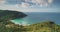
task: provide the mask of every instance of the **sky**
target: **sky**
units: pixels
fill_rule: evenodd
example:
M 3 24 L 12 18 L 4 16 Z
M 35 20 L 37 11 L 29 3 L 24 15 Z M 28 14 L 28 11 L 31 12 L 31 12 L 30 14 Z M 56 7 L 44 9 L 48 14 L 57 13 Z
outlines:
M 60 0 L 0 0 L 0 9 L 5 10 L 10 10 L 22 12 L 60 12 Z

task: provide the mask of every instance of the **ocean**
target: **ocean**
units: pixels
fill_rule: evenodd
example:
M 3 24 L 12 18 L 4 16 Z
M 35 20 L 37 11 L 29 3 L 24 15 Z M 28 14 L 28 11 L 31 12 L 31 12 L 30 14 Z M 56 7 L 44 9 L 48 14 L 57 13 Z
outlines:
M 40 22 L 47 21 L 51 21 L 55 22 L 55 23 L 60 25 L 60 13 L 54 12 L 24 12 L 27 16 L 25 18 L 19 19 L 14 19 L 12 22 L 19 24 L 24 24 L 22 25 L 30 24 L 34 24 Z

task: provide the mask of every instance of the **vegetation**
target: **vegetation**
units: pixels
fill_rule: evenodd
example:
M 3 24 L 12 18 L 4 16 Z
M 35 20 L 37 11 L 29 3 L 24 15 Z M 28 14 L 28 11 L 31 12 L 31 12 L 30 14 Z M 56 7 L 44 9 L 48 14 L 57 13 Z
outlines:
M 9 12 L 1 10 L 0 13 L 1 17 L 0 15 L 0 32 L 60 32 L 60 25 L 58 25 L 51 21 L 45 21 L 40 23 L 36 23 L 28 26 L 26 26 L 15 24 L 10 21 L 9 20 L 17 18 L 20 18 L 18 17 L 19 15 L 21 13 L 13 12 L 7 11 Z M 21 14 L 20 17 L 22 17 Z M 18 16 L 16 16 L 17 14 Z M 24 15 L 24 14 L 23 13 L 23 15 Z
M 38 23 L 27 26 L 26 26 L 15 24 L 11 22 L 7 24 L 4 24 L 0 23 L 0 32 L 60 32 L 60 26 L 56 24 L 53 22 L 47 22 L 49 21 L 46 22 Z

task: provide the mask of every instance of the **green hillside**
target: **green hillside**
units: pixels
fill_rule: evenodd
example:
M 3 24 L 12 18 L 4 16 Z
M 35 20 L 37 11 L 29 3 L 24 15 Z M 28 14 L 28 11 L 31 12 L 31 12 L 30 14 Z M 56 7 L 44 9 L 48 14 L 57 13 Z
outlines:
M 5 24 L 0 23 L 0 32 L 60 32 L 60 26 L 56 24 L 55 23 L 50 21 L 45 21 L 47 22 L 38 23 L 27 26 L 19 25 L 15 24 L 11 22 L 5 25 Z
M 51 21 L 45 21 L 47 22 L 38 23 L 30 25 L 28 29 L 30 28 L 31 30 L 31 32 L 33 31 L 34 32 L 60 32 L 60 26 Z
M 26 16 L 27 16 L 27 15 L 21 12 L 8 10 L 0 10 L 0 21 L 5 20 L 3 21 L 8 20 L 9 20 L 17 18 L 22 18 Z

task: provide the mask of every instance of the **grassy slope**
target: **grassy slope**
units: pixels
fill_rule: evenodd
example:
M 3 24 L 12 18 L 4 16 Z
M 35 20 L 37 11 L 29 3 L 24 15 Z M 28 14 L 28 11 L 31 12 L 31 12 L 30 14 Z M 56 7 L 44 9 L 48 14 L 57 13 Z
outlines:
M 48 21 L 46 22 L 38 23 L 27 26 L 18 25 L 11 22 L 5 25 L 5 24 L 0 23 L 0 32 L 60 32 L 60 26 L 54 23 L 55 22 L 50 22 Z
M 29 28 L 33 30 L 30 32 L 34 31 L 32 32 L 60 32 L 60 26 L 54 23 L 55 22 L 48 21 L 46 22 L 39 23 L 31 25 L 30 25 L 28 29 L 29 29 Z

